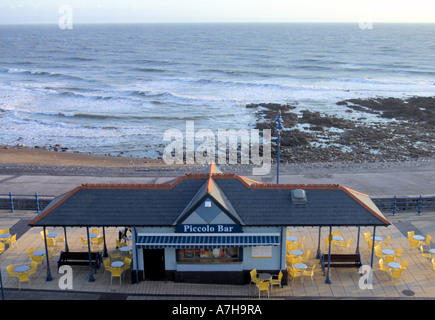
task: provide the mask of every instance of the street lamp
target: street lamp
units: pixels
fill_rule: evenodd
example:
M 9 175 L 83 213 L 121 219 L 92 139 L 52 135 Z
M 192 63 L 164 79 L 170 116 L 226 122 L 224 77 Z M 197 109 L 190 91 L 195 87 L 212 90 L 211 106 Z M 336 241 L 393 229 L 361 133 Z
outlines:
M 277 182 L 275 183 L 279 184 L 279 172 L 280 154 L 280 131 L 283 129 L 281 117 L 281 110 L 279 110 L 279 114 L 277 118 L 275 119 L 275 123 L 277 123 L 277 125 L 275 128 L 278 132 L 278 139 L 277 146 L 278 144 L 277 155 Z

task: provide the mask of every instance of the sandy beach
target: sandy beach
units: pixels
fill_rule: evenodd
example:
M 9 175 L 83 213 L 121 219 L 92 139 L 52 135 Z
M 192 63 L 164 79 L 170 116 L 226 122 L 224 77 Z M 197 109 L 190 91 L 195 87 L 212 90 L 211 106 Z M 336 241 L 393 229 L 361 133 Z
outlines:
M 68 166 L 85 166 L 108 167 L 128 167 L 147 166 L 164 165 L 163 160 L 155 159 L 148 159 L 128 158 L 90 154 L 66 152 L 59 152 L 48 150 L 24 147 L 0 146 L 0 163 L 17 164 Z

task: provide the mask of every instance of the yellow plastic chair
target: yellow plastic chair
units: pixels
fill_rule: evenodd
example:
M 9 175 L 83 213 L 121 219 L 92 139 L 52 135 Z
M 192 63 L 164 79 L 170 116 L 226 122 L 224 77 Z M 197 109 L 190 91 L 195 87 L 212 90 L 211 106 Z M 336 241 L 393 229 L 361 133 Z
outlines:
M 423 258 L 431 259 L 432 257 L 430 253 L 426 253 L 424 250 L 423 246 L 420 246 L 420 248 L 421 254 Z
M 251 283 L 257 284 L 261 281 L 258 276 L 257 274 L 257 270 L 255 269 L 254 269 L 250 271 Z
M 9 229 L 0 229 L 0 234 L 5 234 L 10 233 Z
M 105 274 L 105 272 L 110 270 L 111 266 L 111 260 L 112 259 L 108 258 L 104 260 L 103 259 L 103 264 L 105 269 L 104 272 Z
M 420 244 L 420 241 L 416 239 L 412 238 L 409 239 L 410 243 L 410 246 L 416 248 L 418 248 Z
M 290 253 L 292 251 L 297 249 L 298 248 L 296 244 L 292 243 L 288 243 L 287 241 L 286 248 L 288 253 Z
M 334 236 L 341 236 L 341 232 L 339 231 L 333 231 L 331 234 Z
M 17 274 L 14 270 L 14 268 L 12 264 L 11 264 L 9 265 L 8 265 L 6 269 L 8 273 L 8 276 L 12 278 L 17 278 Z
M 52 247 L 50 248 L 48 248 L 48 258 L 51 259 L 53 258 L 54 248 Z
M 47 238 L 47 247 L 49 248 L 53 248 L 57 245 L 56 244 L 55 238 Z
M 292 256 L 292 260 L 291 258 L 292 265 L 294 265 L 298 263 L 302 263 L 302 257 L 300 256 Z
M 420 245 L 424 246 L 428 246 L 430 250 L 430 244 L 432 237 L 429 235 L 427 235 L 425 241 L 421 241 L 420 244 Z
M 90 230 L 91 232 L 92 233 L 100 235 L 100 231 L 101 233 L 100 229 L 92 229 Z
M 30 271 L 26 271 L 24 272 L 17 272 L 18 281 L 19 287 L 19 291 L 21 288 L 21 282 L 28 282 L 29 287 L 30 289 Z
M 127 257 L 123 257 L 124 266 L 123 267 L 124 271 L 128 270 L 129 268 L 130 270 L 131 264 L 131 258 Z
M 301 262 L 308 262 L 310 255 L 310 250 L 307 250 L 305 258 L 304 256 L 299 257 L 301 258 Z
M 65 235 L 63 234 L 64 235 L 59 235 L 55 238 L 56 244 L 65 243 Z
M 29 273 L 30 275 L 35 274 L 37 270 L 38 264 L 36 261 L 31 261 L 31 267 L 29 271 Z
M 5 250 L 5 244 L 2 242 L 0 242 L 0 254 L 2 254 Z
M 126 246 L 128 245 L 126 243 L 122 243 L 117 239 L 115 239 L 116 243 L 116 246 L 119 248 Z
M 406 261 L 402 259 L 401 264 L 401 269 L 405 271 L 407 267 L 408 264 L 407 261 Z
M 92 245 L 97 246 L 97 247 L 99 251 L 100 245 L 104 245 L 104 238 L 102 236 L 98 236 L 98 237 L 91 239 L 91 241 Z
M 395 255 L 385 255 L 384 258 L 385 256 L 384 260 L 385 258 L 385 263 L 387 263 L 387 264 L 395 261 Z
M 350 247 L 351 239 L 350 239 L 345 243 L 343 242 L 339 244 L 339 247 L 342 248 L 348 248 Z
M 111 272 L 111 285 L 112 283 L 112 279 L 115 277 L 119 277 L 120 281 L 120 286 L 122 282 L 121 277 L 121 276 L 123 272 L 124 271 L 122 267 L 116 268 L 112 267 L 108 270 Z
M 301 271 L 297 269 L 292 266 L 288 266 L 290 267 L 287 267 L 288 274 L 292 277 L 292 282 L 295 278 L 303 276 Z
M 399 246 L 396 250 L 395 257 L 396 259 L 400 259 L 401 257 L 401 255 L 403 251 Z
M 410 240 L 411 240 L 414 235 L 415 235 L 415 231 L 408 231 L 407 233 L 409 241 Z
M 372 232 L 366 232 L 365 234 L 364 232 L 365 241 L 368 242 L 366 241 L 370 240 L 372 234 L 370 233 Z
M 375 246 L 374 251 L 375 249 L 375 254 L 378 258 L 382 258 L 383 260 L 384 256 L 382 252 L 382 247 L 380 245 L 376 245 L 378 246 Z
M 325 238 L 325 244 L 328 249 L 329 247 L 329 239 L 327 238 Z M 331 243 L 331 248 L 334 247 L 338 246 L 337 245 L 337 243 L 333 241 Z
M 119 251 L 115 250 L 113 252 L 112 250 L 110 254 L 111 258 L 111 259 L 118 260 L 122 259 L 121 258 L 121 255 Z
M 312 270 L 305 269 L 304 271 L 303 269 L 302 276 L 305 277 L 310 277 L 313 282 L 314 272 L 314 270 L 316 265 L 314 263 L 311 269 Z
M 87 246 L 88 245 L 88 241 L 83 238 L 83 236 L 81 236 L 81 240 L 82 246 Z
M 33 253 L 35 250 L 32 246 L 30 249 L 29 247 L 26 251 L 27 254 L 29 259 L 31 260 L 33 255 Z
M 302 247 L 303 249 L 304 245 L 305 237 L 304 235 L 301 241 L 302 242 L 298 242 L 296 241 L 295 243 L 297 247 Z
M 258 287 L 259 293 L 259 298 L 260 300 L 262 290 L 263 291 L 267 291 L 268 293 L 268 299 L 270 296 L 269 288 L 270 284 L 269 281 L 260 281 L 260 282 L 256 284 L 257 289 Z
M 271 288 L 272 290 L 273 286 L 274 285 L 279 285 L 280 288 L 282 288 L 282 282 L 283 274 L 281 270 L 278 275 L 273 275 L 270 281 L 269 280 Z
M 9 245 L 10 247 L 14 245 L 15 243 L 18 247 L 18 244 L 16 240 L 17 234 L 13 234 L 15 235 L 12 235 L 9 239 L 4 242 L 4 243 Z
M 40 231 L 40 233 L 42 240 L 45 240 L 44 231 L 42 231 L 44 230 Z M 45 233 L 46 236 L 48 234 L 48 230 L 46 228 Z
M 389 274 L 390 270 L 389 266 L 387 269 L 384 265 L 384 263 L 383 259 L 381 259 L 377 262 L 379 263 L 380 271 L 381 271 L 385 272 Z
M 387 236 L 385 240 L 385 242 L 379 242 L 379 245 L 384 246 L 388 246 L 391 239 L 390 236 Z
M 32 261 L 36 262 L 38 265 L 42 265 L 43 257 L 44 256 L 37 256 L 33 255 L 32 257 Z
M 393 285 L 395 279 L 399 279 L 401 284 L 402 282 L 402 273 L 405 271 L 402 269 L 396 268 L 392 268 L 390 272 L 390 275 L 392 283 Z
M 432 258 L 431 261 L 433 270 L 435 273 L 435 258 Z

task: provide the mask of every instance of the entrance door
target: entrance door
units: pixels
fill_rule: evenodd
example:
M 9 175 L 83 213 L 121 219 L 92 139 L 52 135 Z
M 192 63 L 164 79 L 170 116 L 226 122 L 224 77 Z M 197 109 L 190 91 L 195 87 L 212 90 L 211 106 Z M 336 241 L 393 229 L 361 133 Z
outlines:
M 145 280 L 164 280 L 165 276 L 165 268 L 164 253 L 164 249 L 143 249 Z

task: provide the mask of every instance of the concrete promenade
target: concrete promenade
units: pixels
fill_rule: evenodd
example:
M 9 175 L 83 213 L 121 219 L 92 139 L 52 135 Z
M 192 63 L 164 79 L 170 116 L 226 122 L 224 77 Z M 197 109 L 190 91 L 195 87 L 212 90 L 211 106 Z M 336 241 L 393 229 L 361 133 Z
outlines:
M 88 282 L 89 270 L 85 267 L 74 267 L 74 286 L 72 291 L 59 289 L 59 280 L 62 275 L 57 273 L 56 264 L 62 245 L 58 247 L 50 263 L 50 268 L 53 280 L 47 282 L 45 265 L 32 277 L 30 285 L 23 283 L 19 292 L 16 278 L 9 278 L 5 268 L 10 264 L 18 265 L 30 263 L 26 253 L 27 248 L 43 249 L 43 242 L 39 233 L 41 228 L 28 229 L 27 223 L 37 215 L 32 211 L 18 211 L 11 213 L 6 210 L 0 210 L 0 228 L 9 228 L 18 235 L 17 245 L 7 249 L 0 257 L 0 265 L 6 299 L 31 300 L 57 299 L 64 300 L 107 300 L 111 299 L 122 300 L 157 299 L 179 300 L 188 299 L 258 299 L 258 293 L 253 285 L 214 285 L 175 283 L 168 281 L 144 281 L 138 284 L 131 284 L 127 274 L 123 276 L 121 285 L 116 278 L 110 285 L 110 273 L 101 268 L 95 276 L 96 282 Z M 378 228 L 375 233 L 383 237 L 391 236 L 390 248 L 395 250 L 399 247 L 403 249 L 402 258 L 409 263 L 402 280 L 392 281 L 387 273 L 379 269 L 378 258 L 375 257 L 373 266 L 374 282 L 372 289 L 362 289 L 360 283 L 360 276 L 356 269 L 331 269 L 332 284 L 325 284 L 325 278 L 320 269 L 319 260 L 315 259 L 318 237 L 318 228 L 288 228 L 288 231 L 299 238 L 306 237 L 304 251 L 310 250 L 311 254 L 308 264 L 316 267 L 313 278 L 297 278 L 282 288 L 274 287 L 271 293 L 271 299 L 417 299 L 435 299 L 435 275 L 430 260 L 422 256 L 419 250 L 410 247 L 406 232 L 412 230 L 424 236 L 430 234 L 435 238 L 435 213 L 424 213 L 421 217 L 411 213 L 401 213 L 394 217 L 386 216 L 393 224 L 387 228 Z M 435 195 L 435 169 L 428 166 L 421 170 L 416 169 L 407 171 L 389 169 L 382 172 L 375 170 L 367 171 L 312 170 L 299 173 L 284 167 L 280 177 L 280 183 L 336 183 L 373 196 L 410 195 Z M 123 175 L 95 175 L 4 174 L 0 175 L 0 193 L 29 194 L 61 194 L 83 183 L 159 183 L 183 174 L 177 171 L 159 174 L 155 172 L 143 173 L 139 176 Z M 69 250 L 84 250 L 79 237 L 87 234 L 84 228 L 67 228 Z M 340 252 L 355 252 L 358 234 L 357 228 L 338 228 L 346 240 L 351 238 L 351 247 Z M 371 252 L 363 237 L 363 232 L 372 231 L 372 228 L 361 228 L 361 238 L 360 251 L 364 265 L 369 265 Z M 276 175 L 272 172 L 266 176 L 253 176 L 244 171 L 244 176 L 266 183 L 275 183 Z M 115 240 L 117 236 L 117 230 L 109 228 L 106 233 L 109 252 L 115 249 Z M 321 251 L 326 252 L 324 240 L 328 231 L 323 227 L 321 237 Z M 47 228 L 51 231 L 63 233 L 63 229 Z

